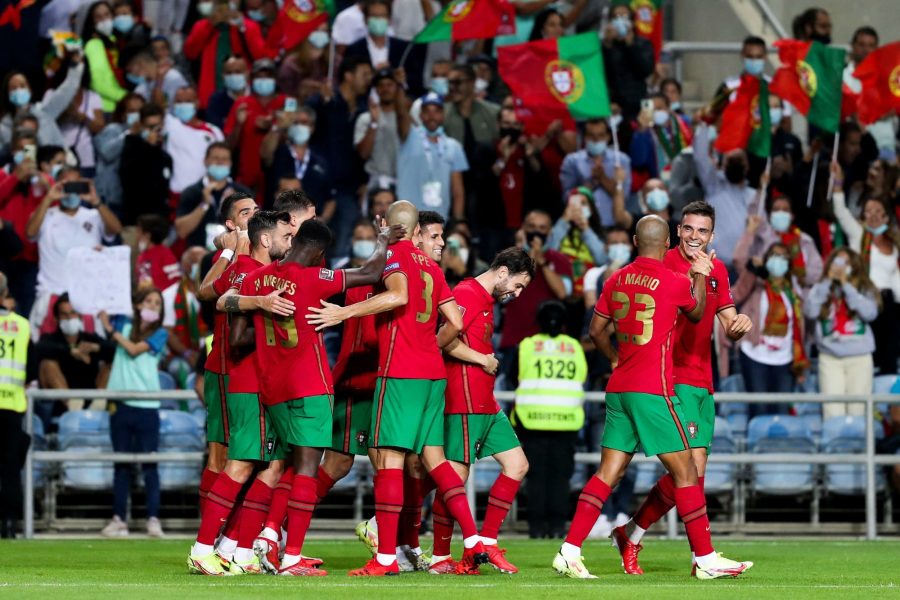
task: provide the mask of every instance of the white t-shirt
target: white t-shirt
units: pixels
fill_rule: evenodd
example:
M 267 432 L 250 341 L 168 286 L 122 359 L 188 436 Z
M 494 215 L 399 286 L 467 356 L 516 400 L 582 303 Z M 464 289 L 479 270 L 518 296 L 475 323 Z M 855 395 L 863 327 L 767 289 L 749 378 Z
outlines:
M 77 124 L 68 122 L 59 126 L 67 147 L 71 148 L 77 156 L 82 168 L 91 168 L 96 166 L 93 141 L 93 136 L 88 127 L 87 123 Z M 102 100 L 98 94 L 89 90 L 82 90 L 82 99 L 79 109 L 89 119 L 93 119 L 95 110 L 102 110 Z
M 169 183 L 171 192 L 181 193 L 183 189 L 195 183 L 206 175 L 206 168 L 204 162 L 206 150 L 211 143 L 224 140 L 224 136 L 219 128 L 209 123 L 203 122 L 197 127 L 184 123 L 172 115 L 167 113 L 165 117 L 165 124 L 166 138 L 165 149 L 172 158 L 173 170 Z
M 68 281 L 66 266 L 68 251 L 74 248 L 100 246 L 102 241 L 112 242 L 113 237 L 106 234 L 99 211 L 93 208 L 80 207 L 73 216 L 66 214 L 56 205 L 48 210 L 37 236 L 37 245 L 39 256 L 39 269 L 37 277 L 37 293 L 61 294 L 67 291 Z
M 175 93 L 180 89 L 189 85 L 184 76 L 176 68 L 170 68 L 163 77 L 161 84 L 162 90 L 169 105 L 173 105 L 175 101 Z M 146 100 L 150 101 L 153 90 L 157 87 L 156 81 L 142 83 L 133 90 Z
M 873 284 L 880 290 L 888 289 L 892 290 L 896 302 L 900 297 L 900 269 L 898 269 L 898 251 L 896 247 L 892 247 L 892 252 L 889 254 L 884 254 L 873 244 L 870 252 L 869 267 L 869 276 Z
M 786 308 L 788 320 L 787 327 L 787 335 L 781 336 L 761 335 L 759 344 L 754 346 L 750 340 L 746 339 L 741 342 L 741 351 L 755 362 L 766 365 L 777 366 L 793 363 L 793 307 L 787 295 L 782 292 L 781 296 Z M 768 312 L 769 307 L 767 295 L 763 292 L 760 296 L 760 315 L 763 320 Z
M 355 3 L 342 11 L 336 16 L 332 29 L 332 37 L 336 45 L 349 45 L 365 37 L 367 30 L 364 14 L 358 3 Z
M 391 15 L 391 25 L 394 31 L 394 36 L 405 41 L 410 41 L 424 28 L 427 22 L 424 13 L 421 0 L 393 0 Z M 435 0 L 429 0 L 435 15 L 439 14 L 441 9 L 440 3 Z
M 384 46 L 380 47 L 376 45 L 372 39 L 367 34 L 366 41 L 372 65 L 376 69 L 385 65 L 389 65 L 389 44 L 386 38 Z
M 161 294 L 164 308 L 164 318 L 162 323 L 163 327 L 170 328 L 175 327 L 176 323 L 175 306 L 175 302 L 180 282 L 179 281 L 163 290 Z M 196 313 L 200 311 L 200 304 L 196 297 L 192 292 L 188 291 L 188 302 L 192 311 Z
M 599 282 L 607 267 L 607 265 L 600 266 L 596 266 L 589 269 L 585 274 L 583 280 L 583 289 L 585 293 L 590 292 L 599 293 Z

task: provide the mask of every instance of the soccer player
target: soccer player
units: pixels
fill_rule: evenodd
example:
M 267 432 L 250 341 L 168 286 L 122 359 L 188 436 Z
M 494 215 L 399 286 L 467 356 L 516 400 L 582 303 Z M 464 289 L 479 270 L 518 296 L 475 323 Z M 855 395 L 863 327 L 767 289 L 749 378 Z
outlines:
M 493 567 L 504 573 L 517 573 L 518 569 L 504 557 L 505 551 L 497 546 L 497 539 L 500 527 L 528 470 L 528 462 L 509 420 L 494 398 L 494 381 L 499 364 L 493 353 L 494 308 L 496 303 L 505 304 L 517 298 L 535 276 L 535 262 L 520 248 L 507 248 L 495 257 L 489 270 L 473 279 L 465 279 L 454 288 L 453 293 L 463 317 L 463 328 L 456 340 L 444 349 L 448 383 L 444 421 L 444 448 L 447 457 L 463 481 L 469 477 L 469 464 L 482 457 L 493 456 L 503 469 L 490 490 L 488 505 L 480 534 Z M 450 556 L 450 543 L 454 526 L 442 501 L 438 496 L 434 503 L 434 549 L 429 571 L 433 574 L 460 572 Z
M 724 263 L 712 256 L 713 269 L 706 281 L 706 305 L 701 321 L 694 323 L 682 316 L 677 321 L 674 339 L 673 357 L 674 390 L 682 407 L 687 426 L 688 439 L 698 474 L 698 484 L 702 492 L 708 453 L 711 445 L 715 420 L 712 373 L 711 338 L 716 316 L 730 340 L 738 341 L 752 329 L 752 321 L 745 315 L 737 313 L 730 290 L 727 270 Z M 644 574 L 638 562 L 642 536 L 649 527 L 675 506 L 674 479 L 667 473 L 656 484 L 630 522 L 613 530 L 612 541 L 621 554 L 625 574 Z M 715 209 L 705 202 L 696 201 L 684 206 L 681 223 L 678 227 L 679 246 L 666 252 L 664 264 L 677 273 L 690 273 L 693 256 L 706 252 L 714 237 Z
M 706 579 L 738 575 L 753 565 L 727 559 L 714 552 L 710 536 L 705 497 L 698 484 L 696 467 L 693 462 L 683 410 L 673 390 L 672 339 L 679 311 L 696 323 L 702 319 L 706 303 L 706 278 L 713 266 L 704 252 L 695 252 L 691 261 L 691 279 L 666 267 L 662 262 L 669 245 L 668 223 L 653 214 L 638 221 L 635 239 L 639 258 L 611 276 L 604 285 L 590 325 L 591 338 L 612 364 L 613 372 L 606 389 L 607 416 L 602 439 L 601 462 L 597 472 L 583 489 L 566 539 L 551 565 L 559 573 L 572 578 L 596 578 L 584 567 L 581 546 L 600 514 L 603 504 L 621 478 L 639 445 L 649 457 L 656 454 L 673 479 L 675 503 L 697 560 L 697 578 Z M 612 346 L 607 326 L 612 321 L 620 348 Z
M 301 190 L 287 190 L 277 195 L 273 208 L 277 212 L 286 212 L 290 215 L 291 219 L 292 234 L 296 236 L 299 229 L 303 222 L 316 217 L 316 210 L 315 203 L 311 197 L 305 192 Z
M 412 244 L 419 234 L 418 211 L 409 201 L 398 201 L 387 210 L 388 224 L 402 224 L 407 230 L 405 238 L 392 247 L 382 279 L 385 291 L 363 302 L 343 307 L 323 302 L 321 308 L 312 307 L 307 319 L 320 329 L 360 315 L 384 313 L 378 320 L 379 370 L 371 426 L 370 447 L 375 449 L 375 493 L 380 551 L 361 568 L 350 572 L 351 576 L 382 576 L 400 574 L 395 553 L 399 516 L 404 504 L 403 473 L 405 453 L 417 453 L 451 513 L 463 530 L 465 550 L 461 562 L 465 569 L 474 569 L 488 560 L 465 496 L 463 483 L 443 454 L 443 396 L 446 385 L 446 373 L 439 349 L 452 342 L 461 328 L 462 318 L 438 265 Z M 438 311 L 448 323 L 436 334 Z
M 226 420 L 225 395 L 227 379 L 223 349 L 227 342 L 225 313 L 217 312 L 214 318 L 214 325 L 212 347 L 205 364 L 204 381 L 204 401 L 207 411 L 208 460 L 201 477 L 199 493 L 199 507 L 202 515 L 209 491 L 223 468 L 227 458 L 228 430 Z M 249 219 L 259 210 L 255 200 L 247 194 L 235 193 L 224 198 L 220 207 L 220 216 L 228 232 L 223 237 L 223 249 L 215 253 L 212 267 L 204 279 L 196 295 L 200 301 L 214 301 L 227 290 L 228 284 L 224 280 L 216 287 L 219 277 L 232 262 L 236 254 L 249 252 L 249 240 L 240 232 L 246 232 Z M 225 550 L 232 554 L 237 543 L 229 537 L 225 542 Z
M 331 445 L 333 385 L 322 337 L 302 316 L 276 317 L 269 313 L 256 311 L 252 318 L 261 397 L 279 438 L 290 447 L 294 473 L 287 509 L 288 517 L 287 543 L 278 574 L 294 576 L 319 576 L 327 573 L 301 557 L 302 546 L 317 500 L 317 473 L 324 449 Z M 361 268 L 334 271 L 320 266 L 332 241 L 331 230 L 316 219 L 302 223 L 291 248 L 282 260 L 274 262 L 251 273 L 242 281 L 241 296 L 266 295 L 278 289 L 297 306 L 311 306 L 350 287 L 371 285 L 377 282 L 384 268 L 387 245 L 405 233 L 402 227 L 382 227 L 377 240 L 375 252 Z M 238 315 L 234 320 L 233 338 L 247 339 L 241 332 L 249 326 L 248 316 Z
M 443 249 L 445 245 L 444 234 L 445 219 L 438 213 L 434 211 L 420 211 L 418 220 L 420 231 L 417 247 L 427 255 L 434 259 L 437 263 L 441 262 Z
M 198 535 L 187 560 L 190 572 L 209 575 L 260 573 L 259 561 L 253 553 L 250 545 L 262 527 L 263 511 L 255 528 L 252 522 L 262 507 L 270 505 L 273 488 L 283 471 L 283 460 L 276 454 L 274 434 L 266 420 L 259 398 L 255 364 L 250 352 L 230 346 L 224 357 L 227 372 L 226 409 L 229 445 L 227 462 L 209 491 L 203 511 Z M 290 216 L 286 213 L 258 212 L 248 221 L 248 235 L 250 242 L 250 254 L 238 256 L 219 278 L 231 287 L 217 301 L 217 309 L 222 310 L 238 306 L 229 292 L 237 288 L 249 272 L 283 257 L 291 245 Z M 239 509 L 237 547 L 232 557 L 214 550 L 214 542 L 222 525 L 235 508 L 238 496 L 259 462 L 269 463 L 249 488 Z M 274 293 L 245 299 L 244 309 L 248 310 L 261 309 L 284 315 L 293 314 L 293 306 Z

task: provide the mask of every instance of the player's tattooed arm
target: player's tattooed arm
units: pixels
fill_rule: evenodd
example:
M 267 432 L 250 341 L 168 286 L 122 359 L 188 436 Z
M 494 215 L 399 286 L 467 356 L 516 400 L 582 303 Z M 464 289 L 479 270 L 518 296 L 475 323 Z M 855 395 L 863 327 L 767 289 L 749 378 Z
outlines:
M 611 328 L 608 326 L 611 318 L 599 315 L 595 313 L 590 323 L 589 332 L 590 337 L 596 348 L 602 352 L 610 362 L 614 370 L 618 363 L 618 355 L 617 351 L 611 342 Z
M 290 300 L 280 297 L 284 290 L 276 290 L 264 296 L 248 296 L 238 295 L 235 289 L 230 289 L 217 300 L 216 309 L 221 312 L 244 312 L 258 310 L 263 310 L 279 316 L 290 316 L 294 314 L 295 305 Z

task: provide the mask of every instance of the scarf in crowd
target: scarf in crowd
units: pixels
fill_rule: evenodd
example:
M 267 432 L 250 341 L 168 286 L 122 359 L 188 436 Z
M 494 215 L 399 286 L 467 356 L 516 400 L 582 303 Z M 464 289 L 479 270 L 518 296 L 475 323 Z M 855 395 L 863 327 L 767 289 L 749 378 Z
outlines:
M 186 280 L 182 278 L 176 293 L 174 305 L 176 322 L 174 329 L 174 333 L 186 348 L 194 349 L 198 347 L 200 338 L 207 334 L 205 325 L 199 318 L 198 314 L 191 304 Z
M 854 312 L 849 309 L 843 294 L 837 295 L 833 290 L 829 296 L 829 303 L 825 313 L 819 320 L 823 337 L 857 337 L 865 334 L 865 324 Z
M 568 258 L 572 267 L 573 291 L 573 295 L 577 297 L 583 296 L 584 284 L 584 277 L 587 271 L 594 266 L 593 257 L 583 239 L 582 233 L 577 227 L 573 226 L 571 230 L 562 240 L 559 251 Z
M 789 252 L 791 268 L 789 271 L 802 281 L 806 275 L 806 267 L 801 245 L 801 230 L 796 225 L 792 225 L 786 232 L 780 234 L 780 240 L 787 248 Z
M 691 139 L 690 131 L 686 128 L 681 120 L 674 116 L 670 116 L 670 120 L 669 127 L 659 126 L 654 125 L 653 129 L 655 138 L 657 142 L 656 146 L 657 150 L 658 167 L 661 171 L 686 147 L 690 145 Z
M 804 348 L 800 323 L 802 318 L 802 311 L 799 299 L 792 289 L 788 279 L 785 286 L 777 286 L 767 279 L 765 285 L 765 291 L 768 302 L 768 310 L 765 316 L 763 334 L 775 337 L 784 337 L 790 333 L 792 340 L 792 353 L 793 359 L 792 370 L 795 375 L 802 374 L 810 365 Z M 790 320 L 782 293 L 789 299 L 793 312 L 793 319 Z M 787 330 L 792 320 L 792 327 L 790 332 Z

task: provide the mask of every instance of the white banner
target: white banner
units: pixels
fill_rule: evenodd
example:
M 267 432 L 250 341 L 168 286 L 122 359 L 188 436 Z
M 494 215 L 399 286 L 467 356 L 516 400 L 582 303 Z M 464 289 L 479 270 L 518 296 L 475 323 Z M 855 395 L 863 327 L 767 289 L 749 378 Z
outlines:
M 104 310 L 111 315 L 122 314 L 131 316 L 133 312 L 131 282 L 130 247 L 123 245 L 98 249 L 90 247 L 72 248 L 67 255 L 66 266 L 68 277 L 68 284 L 67 288 L 73 308 L 80 313 L 94 315 Z

